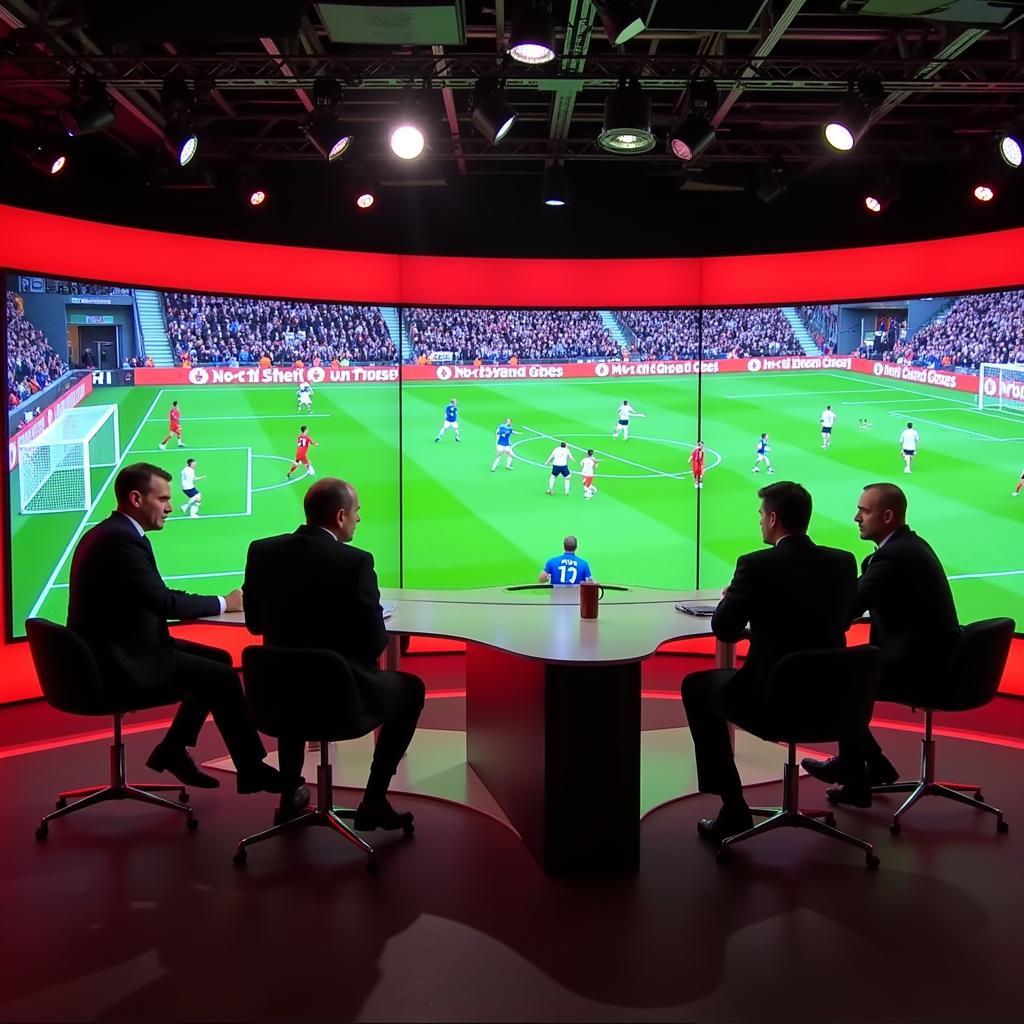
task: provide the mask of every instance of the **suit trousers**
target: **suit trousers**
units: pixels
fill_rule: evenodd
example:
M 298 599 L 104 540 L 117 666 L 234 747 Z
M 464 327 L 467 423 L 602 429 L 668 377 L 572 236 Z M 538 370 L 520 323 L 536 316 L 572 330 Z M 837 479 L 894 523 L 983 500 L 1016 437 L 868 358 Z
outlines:
M 231 658 L 225 651 L 184 640 L 174 640 L 171 670 L 167 685 L 180 699 L 180 705 L 163 741 L 170 749 L 195 746 L 206 717 L 211 713 L 237 770 L 249 770 L 265 758 L 266 752 L 256 729 L 237 674 L 231 665 Z
M 730 801 L 742 799 L 742 783 L 737 769 L 731 744 L 728 724 L 732 722 L 749 732 L 760 734 L 769 729 L 769 717 L 756 697 L 752 697 L 747 687 L 732 685 L 736 673 L 735 669 L 711 669 L 688 674 L 683 680 L 681 692 L 695 754 L 699 788 L 701 792 L 716 794 Z
M 411 673 L 399 671 L 372 671 L 353 667 L 361 697 L 364 719 L 373 723 L 370 728 L 380 726 L 365 796 L 371 800 L 384 800 L 388 785 L 411 741 L 424 705 L 425 687 L 421 679 Z M 300 785 L 307 736 L 280 736 L 278 750 L 280 770 L 288 787 Z

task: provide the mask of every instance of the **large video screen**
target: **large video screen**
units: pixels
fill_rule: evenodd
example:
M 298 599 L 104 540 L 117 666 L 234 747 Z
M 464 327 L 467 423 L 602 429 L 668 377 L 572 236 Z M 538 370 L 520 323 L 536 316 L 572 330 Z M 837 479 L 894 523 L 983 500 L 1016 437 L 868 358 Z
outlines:
M 600 582 L 680 589 L 727 584 L 738 554 L 759 547 L 757 488 L 778 479 L 800 480 L 814 494 L 813 538 L 867 556 L 852 517 L 864 483 L 894 480 L 909 494 L 911 525 L 935 547 L 950 577 L 962 620 L 1016 612 L 1024 595 L 1024 568 L 1016 557 L 1024 499 L 1024 291 L 1009 291 L 808 306 L 707 309 L 544 309 L 376 306 L 164 292 L 15 275 L 7 277 L 12 627 L 18 635 L 28 614 L 64 617 L 70 553 L 82 532 L 113 508 L 112 481 L 118 467 L 135 459 L 156 461 L 174 475 L 175 513 L 155 543 L 162 571 L 176 587 L 220 593 L 239 583 L 249 540 L 294 528 L 300 520 L 305 467 L 288 477 L 301 424 L 317 444 L 310 459 L 318 472 L 349 478 L 359 488 L 364 516 L 355 542 L 374 552 L 382 585 L 445 588 L 532 582 L 570 533 Z M 188 457 L 201 479 L 202 504 L 194 517 L 178 485 Z M 168 427 L 173 402 L 181 413 L 183 448 Z M 695 478 L 691 455 L 699 439 L 704 446 L 703 478 Z M 312 387 L 311 407 L 298 405 L 301 384 Z
M 225 593 L 242 583 L 247 547 L 251 540 L 293 530 L 303 521 L 302 498 L 312 478 L 305 464 L 294 465 L 299 447 L 308 447 L 309 467 L 314 474 L 342 476 L 357 483 L 363 512 L 357 542 L 373 551 L 382 585 L 398 586 L 400 566 L 398 334 L 397 315 L 377 307 L 155 291 L 10 275 L 7 280 L 8 397 L 12 629 L 21 636 L 25 617 L 39 614 L 62 622 L 66 614 L 70 557 L 80 536 L 114 509 L 113 480 L 119 467 L 137 461 L 153 462 L 170 472 L 174 511 L 162 531 L 151 536 L 161 571 L 170 586 L 199 593 Z M 191 460 L 201 503 L 189 505 L 181 476 Z M 172 409 L 179 413 L 180 439 L 172 430 Z M 303 426 L 311 445 L 297 443 Z

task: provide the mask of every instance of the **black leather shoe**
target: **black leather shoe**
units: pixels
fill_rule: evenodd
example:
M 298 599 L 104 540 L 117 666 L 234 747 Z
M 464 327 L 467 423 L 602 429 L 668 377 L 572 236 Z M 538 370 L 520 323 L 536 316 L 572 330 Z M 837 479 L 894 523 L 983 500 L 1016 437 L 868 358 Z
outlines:
M 304 785 L 300 785 L 288 793 L 282 795 L 279 806 L 275 809 L 274 818 L 274 824 L 281 824 L 299 816 L 305 811 L 310 802 L 310 793 L 308 787 Z
M 218 788 L 220 784 L 218 779 L 202 771 L 184 747 L 178 750 L 167 749 L 161 743 L 152 752 L 146 763 L 147 767 L 156 772 L 169 772 L 181 782 L 191 787 L 209 789 Z
M 380 803 L 369 804 L 365 801 L 361 802 L 357 809 L 354 817 L 353 828 L 357 831 L 373 831 L 378 828 L 391 831 L 401 829 L 407 831 L 412 830 L 414 817 L 411 812 L 400 812 L 391 807 L 390 803 L 386 800 Z
M 255 766 L 238 770 L 236 777 L 237 790 L 239 794 L 247 794 L 259 792 L 282 793 L 285 788 L 283 778 L 278 770 L 264 762 L 258 762 Z
M 753 817 L 749 812 L 727 811 L 723 809 L 715 818 L 703 818 L 698 820 L 697 827 L 698 835 L 707 842 L 720 843 L 725 839 L 745 831 L 753 826 Z
M 828 784 L 837 784 L 842 782 L 845 776 L 842 763 L 838 757 L 832 757 L 825 759 L 818 759 L 807 757 L 801 760 L 800 764 L 802 769 L 812 777 Z
M 870 808 L 872 804 L 872 796 L 870 786 L 864 784 L 854 785 L 848 783 L 830 788 L 826 791 L 826 796 L 829 803 L 836 805 L 844 804 L 860 808 Z

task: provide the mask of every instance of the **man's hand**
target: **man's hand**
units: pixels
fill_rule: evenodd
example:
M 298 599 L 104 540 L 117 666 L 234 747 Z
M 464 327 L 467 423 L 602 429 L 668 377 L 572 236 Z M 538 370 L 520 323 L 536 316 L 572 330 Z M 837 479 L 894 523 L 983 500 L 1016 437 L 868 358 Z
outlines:
M 223 597 L 226 605 L 225 612 L 239 612 L 243 611 L 243 593 L 240 588 L 236 588 Z

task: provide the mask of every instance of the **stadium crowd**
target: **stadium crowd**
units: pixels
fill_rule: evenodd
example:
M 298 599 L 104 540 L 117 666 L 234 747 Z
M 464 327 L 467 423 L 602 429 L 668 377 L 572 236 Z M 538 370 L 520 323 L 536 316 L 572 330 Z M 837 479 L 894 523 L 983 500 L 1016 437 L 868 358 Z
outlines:
M 580 310 L 412 308 L 406 310 L 406 325 L 412 349 L 411 362 L 430 362 L 433 353 L 451 353 L 451 361 L 500 363 L 593 358 L 621 358 L 621 346 L 614 341 L 597 312 Z
M 25 317 L 24 306 L 20 296 L 7 291 L 6 296 L 7 376 L 9 397 L 8 402 L 9 408 L 15 408 L 59 378 L 68 368 L 58 353 L 49 345 L 43 332 Z
M 838 306 L 834 305 L 817 304 L 800 306 L 796 307 L 797 313 L 808 329 L 819 351 L 829 354 L 836 352 L 839 316 Z
M 911 337 L 899 341 L 885 356 L 886 360 L 923 366 L 956 368 L 966 372 L 977 373 L 981 363 L 1005 363 L 1024 362 L 1024 290 L 966 295 L 955 300 L 942 320 L 925 325 Z
M 262 364 L 292 365 L 299 361 L 307 365 L 394 362 L 398 351 L 379 309 L 341 304 L 216 296 L 172 292 L 164 294 L 168 338 L 176 360 L 183 363 Z
M 619 321 L 632 332 L 636 340 L 635 347 L 631 350 L 630 357 L 645 360 L 685 359 L 700 358 L 698 329 L 699 310 L 660 310 L 628 309 L 615 311 Z

